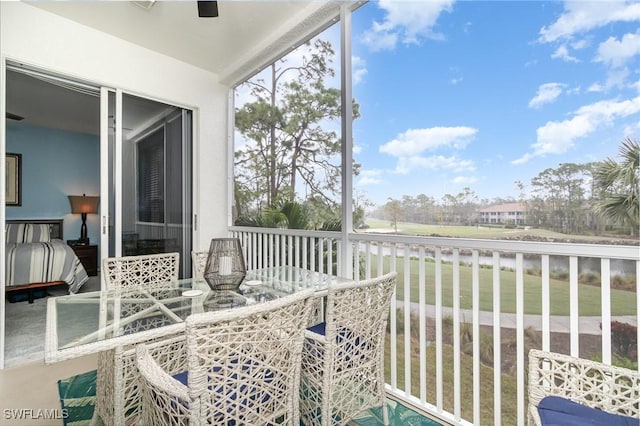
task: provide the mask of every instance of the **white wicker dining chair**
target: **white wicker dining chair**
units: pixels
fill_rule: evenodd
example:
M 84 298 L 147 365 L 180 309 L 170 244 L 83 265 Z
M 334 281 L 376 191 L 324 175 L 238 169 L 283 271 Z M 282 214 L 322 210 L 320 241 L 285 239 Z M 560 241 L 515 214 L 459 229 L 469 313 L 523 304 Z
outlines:
M 97 380 L 95 410 L 105 425 L 123 425 L 135 422 L 140 399 L 137 383 L 138 379 L 137 369 L 135 365 L 135 345 L 131 344 L 98 353 Z M 140 286 L 154 288 L 178 281 L 179 261 L 179 252 L 103 259 L 103 272 L 108 289 L 126 291 L 127 287 Z M 164 317 L 151 317 L 127 325 L 126 333 L 135 333 L 152 325 L 156 327 L 163 325 Z M 121 305 L 122 315 L 132 315 L 141 308 L 134 303 Z M 174 337 L 170 334 L 167 338 Z
M 207 251 L 192 251 L 191 254 L 194 273 L 193 274 L 193 278 L 197 280 L 204 280 L 204 273 L 209 252 Z
M 177 281 L 179 272 L 179 252 L 167 253 L 107 258 L 102 259 L 102 270 L 101 272 L 104 277 L 107 289 L 112 289 L 123 288 L 131 286 L 139 286 L 159 284 L 163 284 Z
M 145 426 L 201 425 L 205 424 L 268 425 L 282 424 L 299 426 L 299 402 L 300 364 L 304 329 L 308 323 L 311 307 L 312 290 L 306 290 L 283 298 L 235 310 L 226 310 L 192 315 L 186 319 L 186 344 L 187 362 L 184 374 L 176 375 L 160 366 L 153 352 L 167 354 L 156 349 L 162 342 L 137 346 L 137 365 L 140 373 L 142 392 L 142 406 L 138 424 Z
M 388 425 L 388 415 L 385 401 L 384 358 L 385 333 L 391 298 L 396 285 L 396 273 L 393 272 L 379 277 L 354 283 L 341 283 L 329 286 L 327 298 L 325 322 L 309 328 L 305 333 L 302 364 L 300 396 L 301 419 L 305 426 L 316 425 L 345 424 L 357 414 L 374 407 L 382 407 L 383 422 Z
M 528 392 L 528 424 L 538 426 L 542 424 L 538 407 L 543 398 L 550 396 L 556 396 L 584 406 L 594 408 L 602 412 L 626 416 L 636 419 L 640 426 L 640 375 L 638 371 L 609 365 L 599 362 L 574 357 L 563 354 L 532 349 L 529 353 Z M 605 420 L 605 424 L 612 423 Z

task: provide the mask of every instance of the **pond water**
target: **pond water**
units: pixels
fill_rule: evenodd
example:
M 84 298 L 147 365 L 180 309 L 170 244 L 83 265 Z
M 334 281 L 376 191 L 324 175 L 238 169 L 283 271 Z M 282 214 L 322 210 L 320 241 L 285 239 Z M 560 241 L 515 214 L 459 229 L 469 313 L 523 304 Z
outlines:
M 636 272 L 635 262 L 631 260 L 612 259 L 610 263 L 611 275 L 630 275 L 635 276 Z M 580 257 L 578 260 L 578 273 L 591 272 L 595 272 L 600 273 L 600 266 L 601 262 L 600 258 L 590 258 Z M 550 256 L 549 265 L 551 271 L 569 271 L 569 256 Z M 525 269 L 541 269 L 541 256 L 536 256 L 532 257 L 525 257 L 523 261 Z M 500 263 L 501 267 L 511 269 L 515 269 L 516 265 L 516 261 L 514 257 L 500 256 Z M 493 265 L 493 256 L 479 255 L 479 263 L 482 265 Z M 468 264 L 472 264 L 472 256 L 469 254 L 459 254 L 460 263 Z M 443 261 L 451 262 L 454 256 L 450 253 L 442 253 L 441 257 Z M 383 247 L 383 255 L 391 255 L 391 249 L 387 247 Z M 404 250 L 396 250 L 396 254 L 399 258 L 404 256 Z M 418 250 L 411 250 L 410 256 L 418 256 Z M 425 257 L 433 259 L 436 257 L 431 253 L 425 253 Z

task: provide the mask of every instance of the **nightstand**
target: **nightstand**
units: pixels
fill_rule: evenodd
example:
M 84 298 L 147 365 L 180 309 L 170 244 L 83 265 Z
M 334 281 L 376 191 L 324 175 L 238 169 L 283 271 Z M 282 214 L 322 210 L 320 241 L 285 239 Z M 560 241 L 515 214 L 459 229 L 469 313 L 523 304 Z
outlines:
M 84 267 L 86 271 L 89 276 L 97 276 L 98 246 L 96 245 L 69 245 L 73 250 L 80 261 Z

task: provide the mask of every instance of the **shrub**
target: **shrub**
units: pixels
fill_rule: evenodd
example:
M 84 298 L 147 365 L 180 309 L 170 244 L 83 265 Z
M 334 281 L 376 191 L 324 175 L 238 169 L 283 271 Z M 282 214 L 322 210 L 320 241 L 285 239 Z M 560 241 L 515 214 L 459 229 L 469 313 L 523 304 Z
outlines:
M 611 321 L 611 339 L 614 350 L 620 355 L 630 359 L 633 359 L 637 357 L 637 327 L 630 324 L 617 321 Z
M 569 277 L 569 271 L 563 270 L 554 270 L 550 272 L 551 279 L 552 278 L 562 281 L 568 281 Z
M 615 366 L 629 369 L 633 370 L 637 370 L 638 366 L 637 362 L 633 360 L 627 358 L 614 353 L 612 355 L 611 364 Z M 602 362 L 602 357 L 599 353 L 591 358 L 594 361 L 598 362 Z
M 599 274 L 594 272 L 588 271 L 590 272 L 584 272 L 579 275 L 579 282 L 582 284 L 594 286 L 600 286 L 601 284 L 601 278 Z
M 525 272 L 526 274 L 534 276 L 542 276 L 542 270 L 539 268 L 529 268 L 525 270 Z
M 637 292 L 636 285 L 636 279 L 635 275 L 613 275 L 611 282 L 611 288 L 618 289 L 628 291 Z

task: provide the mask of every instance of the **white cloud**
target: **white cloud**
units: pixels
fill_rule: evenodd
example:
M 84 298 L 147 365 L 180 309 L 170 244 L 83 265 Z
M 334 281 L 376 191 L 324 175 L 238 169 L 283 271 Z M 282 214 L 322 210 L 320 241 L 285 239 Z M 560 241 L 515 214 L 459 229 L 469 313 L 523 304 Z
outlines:
M 533 158 L 535 156 L 529 153 L 526 153 L 521 157 L 515 160 L 511 161 L 511 164 L 517 165 L 526 163 L 527 162 Z
M 459 150 L 465 148 L 479 130 L 469 127 L 459 126 L 457 127 L 438 127 L 419 129 L 410 129 L 396 136 L 396 138 L 380 146 L 379 151 L 398 158 L 394 172 L 398 174 L 407 174 L 415 170 L 450 170 L 458 173 L 474 171 L 476 166 L 472 160 L 461 159 L 454 155 L 450 156 L 443 155 L 421 156 L 424 151 L 449 150 Z
M 449 72 L 454 76 L 449 79 L 450 84 L 455 85 L 459 84 L 463 81 L 462 72 L 461 68 L 457 66 L 453 66 L 449 67 Z
M 511 162 L 515 164 L 522 164 L 535 157 L 544 156 L 548 154 L 560 154 L 566 152 L 575 146 L 577 140 L 590 134 L 599 128 L 610 125 L 617 119 L 640 113 L 640 96 L 632 99 L 622 101 L 612 100 L 605 100 L 581 107 L 577 110 L 572 118 L 562 121 L 552 121 L 537 129 L 537 142 L 532 145 L 533 151 Z
M 359 84 L 368 72 L 366 66 L 366 62 L 363 58 L 356 56 L 352 56 L 352 81 L 353 85 Z
M 560 45 L 556 50 L 551 56 L 554 59 L 559 59 L 563 60 L 567 62 L 574 62 L 576 63 L 581 62 L 575 57 L 570 55 L 568 49 L 565 45 Z
M 589 92 L 605 92 L 609 90 L 614 87 L 623 88 L 627 86 L 626 82 L 628 77 L 630 73 L 627 68 L 622 68 L 618 69 L 614 69 L 609 71 L 605 83 L 593 83 L 588 89 Z
M 405 157 L 417 155 L 426 150 L 434 150 L 443 147 L 449 147 L 457 149 L 464 148 L 476 134 L 478 130 L 473 128 L 460 126 L 458 127 L 438 127 L 418 129 L 410 129 L 396 136 L 396 138 L 380 146 L 379 151 L 397 157 Z
M 357 186 L 374 185 L 382 183 L 382 179 L 383 171 L 381 170 L 361 170 L 357 178 L 356 184 Z
M 625 127 L 624 132 L 625 135 L 634 135 L 640 133 L 640 119 L 639 121 L 630 125 Z
M 363 34 L 362 39 L 363 43 L 368 46 L 371 51 L 375 52 L 385 50 L 392 50 L 396 47 L 398 38 L 398 34 L 394 33 L 390 33 L 382 30 L 375 30 L 379 26 L 374 22 L 373 28 Z
M 587 89 L 588 92 L 604 92 L 606 89 L 604 85 L 596 82 L 596 83 L 591 84 Z
M 399 158 L 398 162 L 396 166 L 395 173 L 402 174 L 407 174 L 416 169 L 437 170 L 451 170 L 455 172 L 466 172 L 475 170 L 475 165 L 473 161 L 461 159 L 455 156 L 450 156 L 448 157 L 439 155 L 437 156 L 422 157 L 416 156 Z
M 363 147 L 360 145 L 354 143 L 352 147 L 352 153 L 355 154 L 359 154 L 363 151 Z
M 451 11 L 454 0 L 409 1 L 387 0 L 380 0 L 377 5 L 386 12 L 382 22 L 373 22 L 371 28 L 364 33 L 363 41 L 372 51 L 391 50 L 395 48 L 399 42 L 406 44 L 418 44 L 421 38 L 442 39 L 442 35 L 433 30 L 440 13 Z
M 561 39 L 571 39 L 574 35 L 604 26 L 610 23 L 619 21 L 624 22 L 629 22 L 640 21 L 640 2 L 632 0 L 626 0 L 624 1 L 565 1 L 565 11 L 552 25 L 543 27 L 540 31 L 539 41 L 544 42 L 551 42 Z
M 554 102 L 562 93 L 565 86 L 564 84 L 553 82 L 555 83 L 546 83 L 539 86 L 536 96 L 530 100 L 529 104 L 528 104 L 530 108 L 540 108 L 542 105 Z
M 640 54 L 640 31 L 637 32 L 625 34 L 621 40 L 611 37 L 599 45 L 598 49 L 598 53 L 595 60 L 597 62 L 603 62 L 609 66 L 615 68 L 622 66 L 630 59 Z
M 475 177 L 471 176 L 456 176 L 452 181 L 454 184 L 465 185 L 476 183 L 479 180 Z
M 587 48 L 590 44 L 590 41 L 587 39 L 581 39 L 583 40 L 578 40 L 571 43 L 571 47 L 576 50 L 579 50 Z

